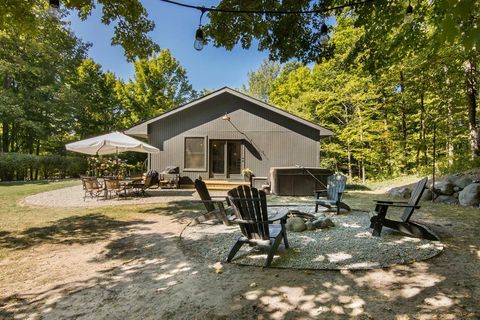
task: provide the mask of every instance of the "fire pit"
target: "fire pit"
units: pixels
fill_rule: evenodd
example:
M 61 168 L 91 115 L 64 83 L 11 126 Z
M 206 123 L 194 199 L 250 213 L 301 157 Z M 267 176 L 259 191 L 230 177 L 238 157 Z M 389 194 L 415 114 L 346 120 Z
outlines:
M 334 227 L 335 225 L 332 220 L 324 215 L 323 213 L 317 214 L 302 212 L 296 209 L 292 209 L 288 211 L 288 219 L 286 225 L 286 229 L 289 231 L 299 232 L 307 230 L 323 229 L 325 228 Z

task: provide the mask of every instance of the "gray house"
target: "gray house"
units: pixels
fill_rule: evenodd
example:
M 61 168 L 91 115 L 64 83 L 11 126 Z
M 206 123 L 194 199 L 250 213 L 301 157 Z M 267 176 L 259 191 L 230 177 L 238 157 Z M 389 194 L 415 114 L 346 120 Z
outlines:
M 159 148 L 161 153 L 149 155 L 149 168 L 160 172 L 168 166 L 178 166 L 182 177 L 194 179 L 200 176 L 205 180 L 214 180 L 233 181 L 242 179 L 242 170 L 249 167 L 256 176 L 268 176 L 271 167 L 279 167 L 299 165 L 307 167 L 318 167 L 320 154 L 320 138 L 333 135 L 330 130 L 284 111 L 228 87 L 224 87 L 207 95 L 169 111 L 159 116 L 128 129 L 124 133 L 148 139 L 149 143 Z

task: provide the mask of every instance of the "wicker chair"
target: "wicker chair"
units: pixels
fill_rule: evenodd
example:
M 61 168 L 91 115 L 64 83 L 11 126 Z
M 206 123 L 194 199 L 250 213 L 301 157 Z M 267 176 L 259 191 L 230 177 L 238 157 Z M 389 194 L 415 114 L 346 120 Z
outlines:
M 82 180 L 83 188 L 85 193 L 84 194 L 84 201 L 89 194 L 92 199 L 95 197 L 98 201 L 98 197 L 102 194 L 104 190 L 103 185 L 99 182 L 97 178 L 87 177 L 83 177 Z
M 120 196 L 123 192 L 124 197 L 127 198 L 128 196 L 128 190 L 132 190 L 132 186 L 127 184 L 123 185 L 119 182 L 121 181 L 117 179 L 105 179 L 105 188 L 106 198 L 107 200 L 109 195 L 111 200 L 112 196 L 112 193 L 115 193 L 117 196 L 117 200 L 121 199 L 120 198 Z

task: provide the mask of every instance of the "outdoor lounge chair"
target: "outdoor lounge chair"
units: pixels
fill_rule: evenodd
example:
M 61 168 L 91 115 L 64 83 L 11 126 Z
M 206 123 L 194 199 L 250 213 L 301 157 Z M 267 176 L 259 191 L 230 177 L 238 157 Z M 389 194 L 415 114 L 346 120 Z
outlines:
M 105 179 L 105 196 L 107 200 L 109 194 L 110 196 L 110 200 L 112 197 L 112 193 L 115 193 L 117 196 L 117 200 L 121 199 L 120 198 L 120 196 L 123 192 L 124 197 L 127 198 L 128 194 L 128 190 L 132 190 L 132 185 L 127 184 L 123 185 L 121 184 L 119 179 Z
M 439 240 L 438 236 L 430 229 L 428 227 L 410 219 L 415 209 L 421 208 L 418 204 L 425 189 L 428 179 L 426 176 L 416 184 L 413 190 L 410 198 L 408 202 L 402 201 L 392 201 L 376 200 L 376 205 L 375 210 L 376 215 L 371 218 L 370 228 L 373 228 L 372 236 L 381 236 L 381 231 L 383 226 L 397 230 L 407 235 L 420 238 L 424 238 L 430 240 Z M 404 212 L 401 218 L 402 221 L 391 220 L 386 218 L 387 210 L 391 207 L 404 208 Z
M 98 198 L 104 191 L 104 189 L 102 185 L 98 180 L 97 178 L 88 177 L 84 177 L 82 178 L 82 182 L 84 193 L 84 202 L 88 194 L 93 199 L 94 197 Z
M 327 188 L 322 190 L 316 190 L 315 208 L 315 212 L 318 212 L 318 207 L 321 206 L 328 208 L 336 207 L 337 214 L 339 214 L 341 208 L 346 209 L 348 211 L 352 210 L 348 205 L 341 201 L 344 193 L 347 178 L 340 174 L 335 174 L 328 177 L 327 182 Z M 322 195 L 325 198 L 321 198 Z
M 226 262 L 230 262 L 243 244 L 247 243 L 250 245 L 269 245 L 269 249 L 266 261 L 264 266 L 269 267 L 282 240 L 283 240 L 286 249 L 289 247 L 285 225 L 287 218 L 287 211 L 274 217 L 269 218 L 267 214 L 266 192 L 245 186 L 238 186 L 228 192 L 228 197 L 234 210 L 236 216 L 235 223 L 239 224 L 241 231 L 243 235 L 239 238 L 232 248 Z M 273 224 L 278 221 L 280 224 Z
M 227 196 L 211 196 L 204 181 L 196 179 L 194 183 L 196 189 L 207 211 L 207 212 L 196 218 L 192 220 L 192 225 L 193 225 L 212 219 L 217 219 L 222 222 L 226 225 L 231 225 L 231 220 L 234 219 L 233 210 L 231 207 L 227 207 L 228 205 Z M 218 206 L 215 209 L 215 203 Z M 216 198 L 218 199 L 211 199 Z

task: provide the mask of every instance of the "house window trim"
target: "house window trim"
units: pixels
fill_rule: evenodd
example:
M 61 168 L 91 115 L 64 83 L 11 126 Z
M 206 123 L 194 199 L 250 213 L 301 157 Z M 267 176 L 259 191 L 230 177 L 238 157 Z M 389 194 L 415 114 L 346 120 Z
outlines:
M 184 136 L 183 143 L 184 141 L 183 148 L 183 171 L 186 172 L 207 172 L 207 168 L 208 158 L 207 154 L 208 154 L 207 150 L 208 141 L 208 137 L 205 135 L 191 135 L 187 136 Z M 186 145 L 186 139 L 188 139 L 189 138 L 203 138 L 204 140 L 204 167 L 202 168 L 188 168 L 185 166 L 186 162 L 186 155 L 185 151 Z

